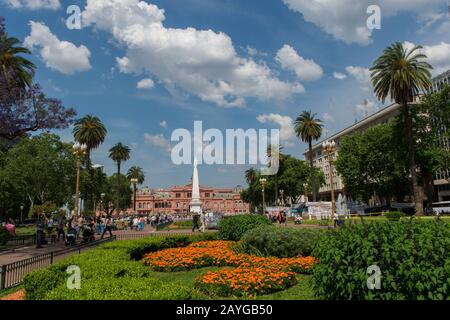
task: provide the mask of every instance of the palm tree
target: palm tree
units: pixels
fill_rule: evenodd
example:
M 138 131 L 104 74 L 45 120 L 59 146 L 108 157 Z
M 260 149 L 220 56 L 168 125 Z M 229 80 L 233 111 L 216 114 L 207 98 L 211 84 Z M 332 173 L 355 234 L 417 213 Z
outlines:
M 107 132 L 107 131 L 104 125 L 98 117 L 91 115 L 87 115 L 82 118 L 76 121 L 73 129 L 73 133 L 75 140 L 81 144 L 87 144 L 87 151 L 86 156 L 87 166 L 90 166 L 90 157 L 91 151 L 99 146 L 104 142 Z
M 128 170 L 127 174 L 127 178 L 131 180 L 131 179 L 135 179 L 137 180 L 137 184 L 141 184 L 145 181 L 145 176 L 142 168 L 137 166 L 133 166 Z M 133 185 L 134 190 L 133 197 L 133 208 L 135 212 L 136 210 L 136 197 L 137 187 L 135 182 Z
M 117 214 L 119 214 L 119 200 L 120 178 L 120 174 L 121 162 L 129 160 L 130 156 L 130 148 L 127 146 L 119 142 L 115 145 L 109 150 L 109 158 L 111 159 L 116 163 L 117 167 L 117 195 L 116 204 Z
M 2 77 L 3 77 L 8 88 L 11 88 L 11 81 L 15 82 L 19 88 L 24 89 L 27 87 L 31 87 L 33 77 L 34 77 L 36 66 L 30 61 L 19 55 L 20 54 L 31 54 L 31 51 L 26 48 L 20 46 L 20 41 L 15 37 L 8 37 L 8 33 L 4 32 L 0 34 L 0 70 Z
M 309 147 L 309 155 L 311 175 L 311 179 L 313 194 L 313 200 L 315 203 L 317 196 L 315 171 L 314 169 L 312 151 L 312 141 L 320 139 L 322 133 L 323 125 L 321 120 L 317 118 L 315 112 L 314 114 L 310 111 L 303 111 L 297 118 L 295 121 L 295 131 L 298 138 L 300 138 L 303 142 L 307 142 Z
M 373 63 L 371 76 L 375 94 L 383 103 L 389 94 L 391 99 L 403 107 L 404 121 L 409 152 L 409 161 L 412 187 L 415 204 L 416 212 L 419 216 L 423 214 L 423 205 L 418 187 L 417 178 L 415 156 L 415 148 L 413 138 L 413 129 L 412 116 L 410 110 L 410 105 L 418 95 L 428 89 L 431 85 L 431 72 L 432 66 L 424 60 L 428 57 L 419 51 L 422 47 L 416 46 L 410 50 L 406 49 L 401 43 L 397 42 L 385 49 L 382 55 Z

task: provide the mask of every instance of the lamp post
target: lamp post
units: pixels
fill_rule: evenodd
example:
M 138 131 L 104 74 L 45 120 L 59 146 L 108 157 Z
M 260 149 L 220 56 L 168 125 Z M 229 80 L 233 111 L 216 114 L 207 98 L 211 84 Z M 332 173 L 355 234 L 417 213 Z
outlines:
M 102 216 L 102 212 L 104 208 L 104 201 L 105 193 L 101 193 L 100 195 L 101 199 L 100 212 L 100 216 Z
M 130 180 L 133 185 L 133 209 L 135 215 L 136 213 L 136 188 L 138 181 L 138 179 L 137 178 L 133 178 Z
M 73 146 L 74 153 L 77 159 L 76 165 L 77 169 L 76 184 L 75 198 L 74 211 L 76 217 L 78 216 L 79 204 L 78 205 L 79 199 L 79 192 L 80 174 L 81 158 L 85 156 L 87 151 L 87 145 L 76 142 Z
M 265 187 L 267 183 L 267 179 L 265 178 L 260 178 L 260 182 L 262 189 L 262 195 L 263 199 L 262 204 L 262 213 L 264 216 L 265 212 Z
M 21 212 L 21 221 L 20 219 L 22 225 L 23 223 L 23 215 L 24 205 L 22 205 L 20 206 Z
M 336 145 L 334 141 L 325 141 L 322 145 L 323 148 L 325 152 L 329 165 L 330 183 L 331 189 L 331 193 L 332 211 L 332 215 L 333 219 L 335 218 L 336 210 L 334 193 L 333 178 L 333 167 L 332 169 L 333 156 L 336 150 Z

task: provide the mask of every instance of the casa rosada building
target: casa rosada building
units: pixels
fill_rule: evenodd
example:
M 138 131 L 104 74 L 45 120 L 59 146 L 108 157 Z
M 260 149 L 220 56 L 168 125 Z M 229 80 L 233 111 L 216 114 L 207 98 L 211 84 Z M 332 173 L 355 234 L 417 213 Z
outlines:
M 189 205 L 192 199 L 192 184 L 182 186 L 175 186 L 168 189 L 150 189 L 146 188 L 138 190 L 136 196 L 136 211 L 140 214 L 150 214 L 154 213 L 167 214 L 184 214 L 189 213 Z M 202 212 L 214 212 L 227 214 L 244 213 L 249 213 L 249 205 L 242 200 L 240 196 L 241 188 L 229 189 L 200 186 L 200 199 L 202 203 Z

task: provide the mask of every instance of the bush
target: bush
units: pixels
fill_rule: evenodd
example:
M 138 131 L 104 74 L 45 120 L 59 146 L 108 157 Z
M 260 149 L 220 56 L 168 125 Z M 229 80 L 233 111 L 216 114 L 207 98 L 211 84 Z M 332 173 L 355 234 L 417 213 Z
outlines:
M 5 245 L 12 237 L 10 233 L 8 232 L 6 228 L 0 226 L 0 245 Z
M 324 234 L 325 230 L 303 228 L 299 229 L 270 226 L 260 226 L 260 227 L 247 231 L 242 237 L 237 249 L 241 252 L 266 256 L 274 256 L 283 258 L 287 258 L 299 256 L 307 256 L 311 255 L 313 249 L 318 241 Z
M 106 277 L 106 278 L 88 281 L 83 281 L 80 290 L 69 290 L 65 285 L 61 285 L 54 290 L 49 292 L 45 297 L 46 300 L 115 300 L 119 299 L 124 300 L 185 300 L 190 298 L 192 293 L 192 289 L 182 285 L 174 283 L 164 284 L 161 280 L 150 278 L 138 278 L 134 277 L 116 278 Z
M 313 272 L 315 293 L 318 297 L 329 299 L 445 299 L 450 298 L 449 278 L 450 274 L 450 232 L 449 223 L 441 221 L 435 221 L 429 222 L 413 220 L 409 221 L 400 221 L 395 223 L 385 222 L 358 224 L 337 229 L 323 237 L 312 253 L 319 261 Z M 367 282 L 370 275 L 367 270 L 370 265 L 377 265 L 381 271 L 381 288 L 373 290 L 367 289 Z
M 271 223 L 265 216 L 257 215 L 250 215 L 240 215 L 225 217 L 221 219 L 218 225 L 219 233 L 219 238 L 225 240 L 237 241 L 241 239 L 242 235 L 249 230 L 250 230 L 262 225 L 271 225 Z
M 388 212 L 384 213 L 384 216 L 390 221 L 399 221 L 400 219 L 404 214 L 402 212 L 396 211 L 394 212 Z
M 24 282 L 26 293 L 26 299 L 39 300 L 43 299 L 66 300 L 95 300 L 102 299 L 109 300 L 114 299 L 121 300 L 136 299 L 167 300 L 172 299 L 183 300 L 190 299 L 193 293 L 192 289 L 182 285 L 172 283 L 168 284 L 152 277 L 152 271 L 140 261 L 136 261 L 132 259 L 141 259 L 143 254 L 167 248 L 174 248 L 196 242 L 215 239 L 215 235 L 207 233 L 189 236 L 151 237 L 137 240 L 119 241 L 110 242 L 97 248 L 69 258 L 42 270 L 32 272 L 26 275 Z M 69 265 L 75 265 L 79 267 L 81 272 L 81 290 L 67 290 L 66 281 L 69 275 L 66 271 Z

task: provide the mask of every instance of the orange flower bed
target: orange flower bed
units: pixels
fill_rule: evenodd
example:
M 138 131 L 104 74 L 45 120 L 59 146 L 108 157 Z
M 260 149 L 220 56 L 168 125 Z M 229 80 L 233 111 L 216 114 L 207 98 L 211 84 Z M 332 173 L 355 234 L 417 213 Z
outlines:
M 221 296 L 246 296 L 251 297 L 257 294 L 266 294 L 277 291 L 283 290 L 293 285 L 297 282 L 294 271 L 283 271 L 278 268 L 255 267 L 249 268 L 238 267 L 234 269 L 224 269 L 213 272 L 209 271 L 196 282 L 196 287 L 203 291 Z
M 232 295 L 241 296 L 251 296 L 257 294 L 264 294 L 285 289 L 296 283 L 295 273 L 309 273 L 316 262 L 316 258 L 310 257 L 282 258 L 268 257 L 261 257 L 252 255 L 235 253 L 231 248 L 236 242 L 226 241 L 205 241 L 191 244 L 187 247 L 168 249 L 144 255 L 144 263 L 149 266 L 152 270 L 165 272 L 176 271 L 183 271 L 211 266 L 226 267 L 236 267 L 232 269 L 222 269 L 218 271 L 208 272 L 196 281 L 196 286 L 203 291 L 212 292 L 221 296 L 228 296 Z
M 25 300 L 25 289 L 24 291 L 23 289 L 5 296 L 1 298 L 0 299 L 1 300 Z

